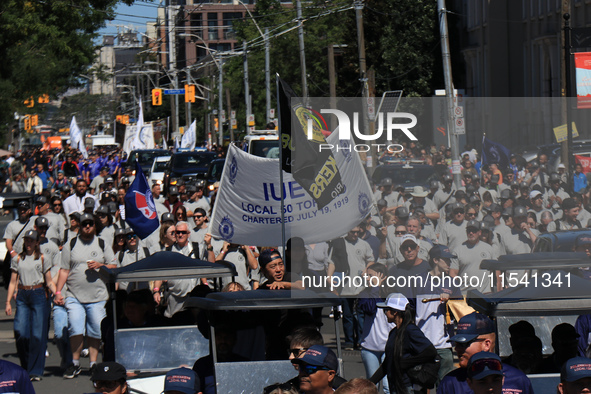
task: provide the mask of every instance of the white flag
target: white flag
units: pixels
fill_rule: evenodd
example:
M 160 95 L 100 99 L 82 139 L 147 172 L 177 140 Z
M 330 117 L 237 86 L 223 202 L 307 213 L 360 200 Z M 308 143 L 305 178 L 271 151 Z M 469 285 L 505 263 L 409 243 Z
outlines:
M 146 124 L 144 123 L 144 119 L 142 101 L 140 96 L 139 103 L 139 113 L 136 125 L 134 126 L 127 126 L 124 141 L 124 150 L 128 155 L 132 150 L 143 149 L 153 149 L 155 145 L 154 139 L 153 128 L 150 123 Z
M 196 141 L 196 121 L 195 119 L 187 131 L 183 134 L 181 142 L 181 148 L 190 148 L 188 149 L 193 150 L 195 149 Z
M 76 122 L 75 116 L 73 116 L 71 121 L 70 128 L 70 146 L 73 148 L 77 148 L 82 154 L 85 159 L 88 159 L 88 154 L 86 148 L 85 149 L 84 137 Z
M 242 151 L 231 144 L 229 148 L 211 221 L 211 234 L 232 243 L 262 246 L 280 246 L 282 242 L 281 229 L 281 194 L 279 178 L 279 159 L 260 158 Z M 338 140 L 338 133 L 331 133 L 326 142 L 340 149 L 333 153 L 346 191 L 319 211 L 314 201 L 289 173 L 283 173 L 283 187 L 285 191 L 284 213 L 286 239 L 296 236 L 303 238 L 306 244 L 326 241 L 342 236 L 350 229 L 360 224 L 370 212 L 373 205 L 373 194 L 359 157 L 347 140 Z

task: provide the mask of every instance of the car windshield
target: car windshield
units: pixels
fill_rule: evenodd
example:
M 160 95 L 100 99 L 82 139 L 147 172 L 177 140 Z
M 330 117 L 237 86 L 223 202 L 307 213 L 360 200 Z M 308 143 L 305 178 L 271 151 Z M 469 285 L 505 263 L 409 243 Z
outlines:
M 252 140 L 250 143 L 250 153 L 256 156 L 268 158 L 279 158 L 279 141 L 276 139 L 272 140 Z
M 428 184 L 432 179 L 436 179 L 436 175 L 433 166 L 381 166 L 376 169 L 373 178 L 379 183 L 384 178 L 388 177 L 391 178 L 394 184 L 403 186 L 408 185 L 415 185 Z
M 168 167 L 169 161 L 156 161 L 154 165 L 154 169 L 153 172 L 164 172 Z
M 144 165 L 151 164 L 153 161 L 155 157 L 166 156 L 161 152 L 157 152 L 145 151 L 147 152 L 137 151 L 139 152 L 134 152 L 129 160 L 131 164 L 135 164 L 136 160 L 137 161 L 141 164 L 139 165 Z
M 215 155 L 202 155 L 197 154 L 193 155 L 178 155 L 174 156 L 173 161 L 173 167 L 181 169 L 187 168 L 200 167 L 205 167 L 214 159 Z

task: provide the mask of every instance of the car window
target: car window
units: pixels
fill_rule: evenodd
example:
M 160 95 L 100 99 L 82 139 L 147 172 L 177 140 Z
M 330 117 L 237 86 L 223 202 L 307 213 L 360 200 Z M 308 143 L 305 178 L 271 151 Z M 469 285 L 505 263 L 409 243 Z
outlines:
M 154 172 L 164 172 L 168 167 L 169 162 L 167 161 L 156 161 L 154 167 Z
M 214 159 L 214 155 L 178 155 L 174 156 L 174 160 L 173 165 L 176 168 L 181 168 L 202 167 L 206 166 Z
M 279 142 L 276 138 L 275 140 L 252 140 L 250 143 L 250 153 L 256 156 L 268 158 L 275 158 L 279 157 Z
M 216 162 L 212 167 L 211 172 L 211 177 L 219 181 L 221 179 L 221 175 L 223 170 L 224 164 L 226 162 L 221 161 L 220 162 Z
M 552 243 L 550 239 L 548 238 L 543 237 L 539 237 L 537 240 L 535 245 L 533 249 L 533 252 L 551 252 L 552 250 Z
M 376 182 L 380 183 L 382 179 L 387 177 L 391 178 L 394 184 L 403 186 L 409 184 L 415 185 L 420 184 L 428 184 L 432 179 L 436 179 L 436 175 L 433 167 L 429 166 L 411 166 L 407 167 L 403 166 L 385 166 L 376 168 L 376 172 L 373 177 Z

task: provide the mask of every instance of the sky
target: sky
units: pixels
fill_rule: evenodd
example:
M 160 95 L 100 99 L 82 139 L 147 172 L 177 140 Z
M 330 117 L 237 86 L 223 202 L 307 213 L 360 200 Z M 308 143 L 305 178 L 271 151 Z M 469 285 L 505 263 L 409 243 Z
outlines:
M 157 14 L 157 8 L 160 2 L 159 0 L 150 1 L 142 0 L 136 0 L 132 6 L 128 6 L 124 4 L 119 5 L 116 10 L 117 15 L 115 20 L 107 22 L 106 27 L 99 31 L 100 35 L 117 35 L 117 25 L 120 25 L 129 27 L 144 33 L 146 32 L 146 22 L 155 21 Z

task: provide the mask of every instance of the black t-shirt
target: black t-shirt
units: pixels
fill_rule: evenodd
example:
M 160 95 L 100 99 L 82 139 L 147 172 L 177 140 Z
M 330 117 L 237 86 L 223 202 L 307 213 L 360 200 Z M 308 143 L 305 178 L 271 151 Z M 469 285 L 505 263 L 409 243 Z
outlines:
M 404 334 L 402 358 L 406 358 L 417 355 L 423 352 L 433 345 L 425 336 L 421 330 L 414 324 L 410 323 L 406 328 Z M 394 357 L 395 351 L 395 341 L 397 328 L 395 328 L 390 331 L 385 349 L 385 356 L 384 365 L 388 380 L 389 386 L 392 390 L 396 387 L 395 382 L 396 378 Z M 402 372 L 403 382 L 404 386 L 411 386 L 411 383 L 406 373 Z

